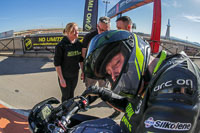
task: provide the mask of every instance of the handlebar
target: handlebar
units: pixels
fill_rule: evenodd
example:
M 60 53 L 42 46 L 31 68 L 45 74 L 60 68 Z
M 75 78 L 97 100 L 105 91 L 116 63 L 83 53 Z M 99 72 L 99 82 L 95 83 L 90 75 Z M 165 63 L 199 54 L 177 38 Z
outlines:
M 54 100 L 53 98 L 54 102 L 50 102 L 52 101 L 52 98 L 47 99 L 34 106 L 30 113 L 28 118 L 30 129 L 35 133 L 43 132 L 50 133 L 63 133 L 70 129 L 68 125 L 72 122 L 70 120 L 73 115 L 80 111 L 86 111 L 88 106 L 88 101 L 85 97 L 81 96 L 77 96 L 64 102 L 57 107 L 53 107 L 52 104 L 57 103 L 59 103 L 56 101 L 55 103 L 55 97 Z
M 68 101 L 63 103 L 62 105 L 63 113 L 64 114 L 61 118 L 61 120 L 56 120 L 58 121 L 54 124 L 50 124 L 48 125 L 48 129 L 53 133 L 63 133 L 67 131 L 68 130 L 69 130 L 68 124 L 69 125 L 71 123 L 70 119 L 73 115 L 79 111 L 83 110 L 87 110 L 88 102 L 86 98 L 82 96 L 79 96 L 75 97 L 69 100 L 73 100 L 71 101 Z M 78 101 L 74 101 L 74 100 L 78 99 L 79 99 Z M 73 101 L 73 103 L 70 102 L 72 102 Z M 53 131 L 52 129 L 53 127 Z M 67 112 L 64 112 L 65 111 Z
M 58 133 L 63 133 L 68 129 L 68 125 L 71 123 L 70 118 L 77 112 L 82 109 L 84 109 L 85 111 L 87 104 L 88 104 L 87 99 L 82 96 L 79 96 L 72 99 L 79 99 L 80 97 L 80 100 L 73 105 L 72 104 L 73 108 L 72 106 L 70 111 L 69 109 L 69 111 L 66 115 L 62 116 L 61 121 L 58 122 L 58 126 L 63 129 L 64 132 L 60 132 Z

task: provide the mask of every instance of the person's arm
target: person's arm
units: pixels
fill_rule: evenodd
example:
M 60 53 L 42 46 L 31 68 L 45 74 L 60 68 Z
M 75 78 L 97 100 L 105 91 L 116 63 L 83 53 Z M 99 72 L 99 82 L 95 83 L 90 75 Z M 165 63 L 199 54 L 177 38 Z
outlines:
M 57 66 L 55 67 L 58 77 L 59 77 L 60 85 L 65 88 L 67 86 L 63 76 L 61 66 Z
M 61 45 L 60 44 L 55 47 L 54 64 L 55 68 L 58 76 L 59 78 L 60 85 L 63 87 L 66 87 L 66 83 L 63 76 L 61 66 L 63 59 L 63 51 Z
M 85 91 L 82 95 L 85 96 L 98 96 L 104 101 L 108 103 L 110 104 L 108 105 L 110 105 L 117 110 L 120 111 L 124 112 L 127 104 L 128 104 L 128 100 L 126 98 L 116 94 L 110 90 L 102 87 L 101 87 L 94 86 L 90 87 L 86 90 Z
M 110 95 L 109 99 L 105 100 L 107 104 L 109 104 L 111 106 L 115 109 L 122 112 L 125 112 L 125 109 L 128 103 L 128 100 L 126 98 L 116 94 L 109 90 L 111 93 L 111 97 Z
M 86 54 L 89 42 L 89 34 L 91 33 L 87 34 L 86 34 L 83 41 L 81 54 L 83 58 L 83 61 L 85 59 L 87 52 Z M 84 83 L 85 80 L 84 72 L 83 69 L 83 65 L 85 64 L 81 63 L 80 64 L 82 70 L 81 77 L 81 81 L 82 79 Z
M 86 56 L 86 54 L 87 48 L 84 48 L 83 46 L 82 51 L 82 57 L 85 58 Z
M 83 65 L 84 65 L 83 62 L 80 62 L 80 66 L 82 71 L 81 76 L 81 80 L 85 81 L 83 80 L 85 80 L 84 76 Z M 85 59 L 87 48 L 82 47 L 82 53 L 83 61 Z
M 80 62 L 81 72 L 81 80 L 85 81 L 84 80 L 84 76 L 83 67 L 83 62 Z
M 82 42 L 81 45 L 81 54 L 80 58 L 79 63 L 81 70 L 81 81 L 82 79 L 84 83 L 84 76 L 83 67 L 84 67 L 83 64 L 84 66 L 83 62 L 85 57 L 84 56 L 83 51 L 84 53 L 84 48 Z
M 91 40 L 95 35 L 92 35 L 96 33 L 92 32 L 89 32 L 91 33 L 86 34 L 83 40 L 82 51 L 82 57 L 85 58 L 87 53 L 87 50 L 89 46 L 89 44 Z

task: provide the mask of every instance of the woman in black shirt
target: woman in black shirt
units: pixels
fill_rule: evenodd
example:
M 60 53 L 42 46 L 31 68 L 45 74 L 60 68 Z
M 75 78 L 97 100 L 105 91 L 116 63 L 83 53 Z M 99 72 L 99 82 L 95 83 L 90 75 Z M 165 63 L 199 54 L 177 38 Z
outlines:
M 61 101 L 64 102 L 64 101 L 73 97 L 74 97 L 74 91 L 76 87 L 78 80 L 79 70 L 82 65 L 79 65 L 79 63 L 81 64 L 83 61 L 81 54 L 82 45 L 77 38 L 78 38 L 79 31 L 78 33 L 78 27 L 76 23 L 68 23 L 63 31 L 64 36 L 60 43 L 56 46 L 55 50 L 54 63 L 58 76 L 58 80 L 61 90 L 62 94 L 62 98 Z

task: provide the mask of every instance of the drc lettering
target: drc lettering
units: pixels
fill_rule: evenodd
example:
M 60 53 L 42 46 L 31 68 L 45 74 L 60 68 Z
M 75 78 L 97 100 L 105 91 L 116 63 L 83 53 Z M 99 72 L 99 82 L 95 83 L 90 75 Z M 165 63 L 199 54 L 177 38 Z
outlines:
M 94 3 L 93 5 L 94 1 L 95 0 L 89 0 L 88 9 L 88 11 L 92 11 L 93 7 Z

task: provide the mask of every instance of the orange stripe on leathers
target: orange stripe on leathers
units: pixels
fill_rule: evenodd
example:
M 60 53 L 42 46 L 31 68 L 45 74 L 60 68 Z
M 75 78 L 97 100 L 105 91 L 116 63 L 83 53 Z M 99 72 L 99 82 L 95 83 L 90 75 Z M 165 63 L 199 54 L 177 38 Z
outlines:
M 28 126 L 28 124 L 27 117 L 24 116 L 15 112 L 8 108 L 0 104 L 0 133 L 30 133 Z

